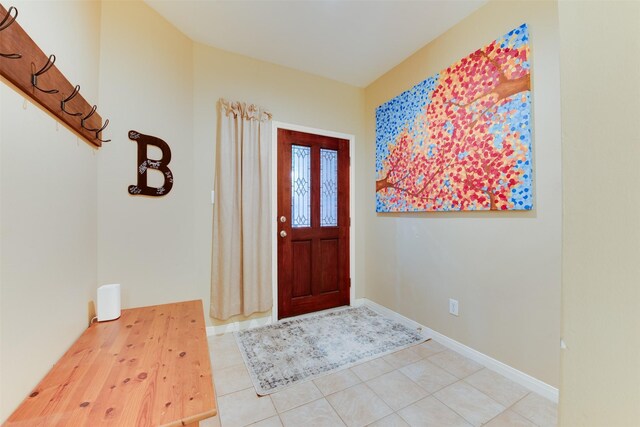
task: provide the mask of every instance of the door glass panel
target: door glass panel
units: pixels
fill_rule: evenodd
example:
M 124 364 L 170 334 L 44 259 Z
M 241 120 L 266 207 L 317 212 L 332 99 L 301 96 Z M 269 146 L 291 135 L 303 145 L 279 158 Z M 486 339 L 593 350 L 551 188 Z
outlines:
M 337 199 L 338 181 L 337 176 L 338 158 L 338 154 L 336 150 L 320 149 L 320 200 L 321 226 L 337 226 Z
M 311 167 L 311 148 L 306 146 L 292 145 L 291 193 L 292 213 L 291 217 L 292 227 L 310 227 L 311 223 L 310 219 L 311 193 L 311 181 L 310 177 Z

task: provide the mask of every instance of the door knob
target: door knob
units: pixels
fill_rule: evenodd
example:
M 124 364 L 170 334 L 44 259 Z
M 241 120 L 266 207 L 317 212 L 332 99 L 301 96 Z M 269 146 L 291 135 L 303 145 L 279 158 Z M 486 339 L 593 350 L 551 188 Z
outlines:
M 281 216 L 280 218 L 280 222 L 284 223 L 286 222 L 286 218 L 285 216 Z
M 288 236 L 287 235 L 286 231 L 282 230 L 280 233 L 280 236 L 284 238 L 284 237 Z

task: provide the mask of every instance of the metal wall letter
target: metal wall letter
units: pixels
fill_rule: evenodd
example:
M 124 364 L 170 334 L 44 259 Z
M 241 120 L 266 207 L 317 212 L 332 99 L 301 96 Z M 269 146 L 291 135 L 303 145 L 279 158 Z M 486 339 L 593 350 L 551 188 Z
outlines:
M 171 151 L 167 143 L 161 139 L 151 136 L 142 134 L 132 129 L 129 133 L 129 139 L 138 143 L 138 166 L 137 185 L 132 185 L 128 187 L 128 192 L 132 195 L 142 195 L 158 197 L 166 195 L 171 191 L 173 184 L 173 176 L 171 171 L 167 166 L 171 160 Z M 158 188 L 147 186 L 147 169 L 155 169 L 161 172 L 164 177 L 164 182 L 162 186 Z M 161 158 L 157 160 L 149 159 L 147 152 L 148 145 L 152 145 L 157 147 L 161 150 L 162 154 Z

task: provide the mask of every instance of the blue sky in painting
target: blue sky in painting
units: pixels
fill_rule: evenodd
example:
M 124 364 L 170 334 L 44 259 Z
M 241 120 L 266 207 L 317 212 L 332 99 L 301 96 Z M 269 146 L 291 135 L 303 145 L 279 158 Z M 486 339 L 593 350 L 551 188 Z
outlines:
M 393 142 L 398 134 L 406 127 L 412 134 L 416 116 L 424 111 L 430 100 L 439 78 L 439 74 L 427 79 L 380 106 L 376 110 L 376 172 L 382 171 L 382 161 L 389 156 L 388 144 Z

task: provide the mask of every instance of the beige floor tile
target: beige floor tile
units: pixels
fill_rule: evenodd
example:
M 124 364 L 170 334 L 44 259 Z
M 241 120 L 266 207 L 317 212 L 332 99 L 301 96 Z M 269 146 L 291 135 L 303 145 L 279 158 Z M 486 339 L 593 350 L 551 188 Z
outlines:
M 323 398 L 283 413 L 280 415 L 282 422 L 285 427 L 344 427 L 345 425 L 326 399 Z
M 529 393 L 527 389 L 497 373 L 489 370 L 485 368 L 475 373 L 463 380 L 482 392 L 486 394 L 507 408 L 521 399 Z
M 369 387 L 364 384 L 359 384 L 337 393 L 327 396 L 328 401 L 348 427 L 363 427 L 388 415 L 393 412 Z
M 397 370 L 368 381 L 366 384 L 395 411 L 407 406 L 429 395 L 424 389 L 410 379 L 400 371 Z
M 395 413 L 392 414 L 373 423 L 367 427 L 410 427 L 400 416 Z
M 419 401 L 399 411 L 398 414 L 412 427 L 469 427 L 472 426 L 459 415 L 435 398 L 430 396 Z
M 448 348 L 432 339 L 416 346 L 411 347 L 420 357 L 425 358 L 441 352 L 446 350 Z
M 361 382 L 359 378 L 349 369 L 345 369 L 329 375 L 312 380 L 315 384 L 325 396 L 345 389 Z
M 208 338 L 220 415 L 201 422 L 202 427 L 270 427 L 359 426 L 387 427 L 426 426 L 464 426 L 485 424 L 490 427 L 549 427 L 557 425 L 557 405 L 498 374 L 432 340 L 318 379 L 300 384 L 266 397 L 257 397 L 233 333 Z
M 423 358 L 415 352 L 412 348 L 407 348 L 390 354 L 382 358 L 386 361 L 395 369 L 397 369 L 418 361 Z
M 541 427 L 551 427 L 557 425 L 557 404 L 535 393 L 531 393 L 515 404 L 511 409 L 523 416 L 537 425 Z
M 261 397 L 257 396 L 253 388 L 243 390 L 222 396 L 217 399 L 222 427 L 242 427 L 271 417 L 277 414 L 275 409 L 269 396 Z
M 199 426 L 202 427 L 221 427 L 220 420 L 219 416 L 217 414 L 215 417 L 211 417 L 200 421 Z
M 211 362 L 214 373 L 220 370 L 233 366 L 244 365 L 244 361 L 238 347 L 229 345 L 230 346 L 218 347 L 220 348 L 214 346 L 210 351 Z
M 269 418 L 250 425 L 247 427 L 283 427 L 283 425 L 278 415 L 273 417 Z
M 460 381 L 445 388 L 434 394 L 436 398 L 452 409 L 463 417 L 470 423 L 475 426 L 479 426 L 495 417 L 506 408 L 500 404 L 468 384 Z
M 214 350 L 221 351 L 229 350 L 238 349 L 237 342 L 234 335 L 232 333 L 228 333 L 230 334 L 218 335 L 208 337 L 209 346 L 210 350 Z
M 317 387 L 312 381 L 308 381 L 293 386 L 284 390 L 270 395 L 276 409 L 279 413 L 287 411 L 294 408 L 305 404 L 323 397 L 323 395 Z
M 482 365 L 451 350 L 447 350 L 429 357 L 428 360 L 434 364 L 444 369 L 459 378 L 464 378 L 478 371 L 484 367 Z
M 363 381 L 367 381 L 371 379 L 379 376 L 391 371 L 394 370 L 393 366 L 391 365 L 382 358 L 377 358 L 368 362 L 352 367 L 351 370 Z
M 400 371 L 406 375 L 411 379 L 430 393 L 435 392 L 459 380 L 458 378 L 440 368 L 426 360 L 422 360 L 400 369 Z
M 494 418 L 483 426 L 490 427 L 536 427 L 534 424 L 518 414 L 510 410 L 506 410 Z
M 213 375 L 213 378 L 217 396 L 221 396 L 241 390 L 251 387 L 253 385 L 246 368 L 244 364 L 243 364 L 217 370 Z

